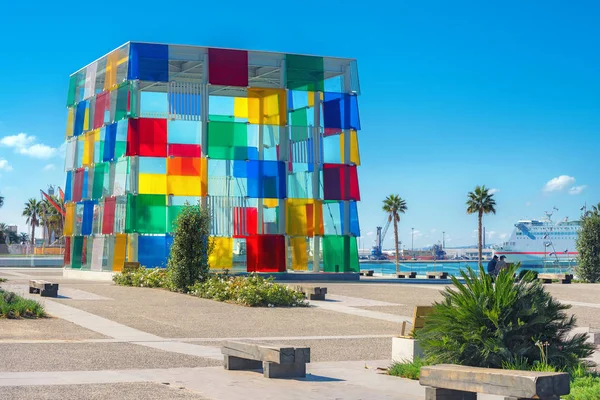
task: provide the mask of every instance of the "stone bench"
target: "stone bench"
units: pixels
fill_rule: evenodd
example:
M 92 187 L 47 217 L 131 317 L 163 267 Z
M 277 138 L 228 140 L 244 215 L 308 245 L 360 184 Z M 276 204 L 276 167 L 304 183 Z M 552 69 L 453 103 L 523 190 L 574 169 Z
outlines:
M 477 400 L 477 393 L 505 396 L 505 400 L 522 400 L 527 399 L 550 400 L 559 400 L 560 396 L 568 394 L 570 390 L 569 373 L 558 373 L 523 371 L 483 368 L 446 364 L 422 367 L 420 374 L 420 384 L 426 387 L 426 400 Z
M 427 279 L 435 279 L 436 277 L 439 279 L 448 279 L 448 272 L 426 272 L 426 275 Z
M 415 271 L 412 271 L 408 272 L 400 272 L 397 274 L 397 278 L 409 278 L 413 279 L 416 278 L 417 274 L 417 272 Z
M 358 273 L 362 276 L 373 276 L 374 274 L 374 270 L 363 270 Z
M 327 287 L 322 287 L 303 285 L 291 285 L 287 286 L 295 290 L 304 293 L 309 300 L 319 300 L 324 301 L 327 293 Z
M 564 284 L 570 284 L 573 278 L 573 274 L 557 274 L 545 273 L 542 273 L 538 274 L 538 279 L 542 281 L 544 283 L 552 283 L 553 280 L 559 280 Z
M 35 293 L 35 294 L 39 293 L 43 297 L 58 297 L 58 289 L 59 285 L 56 283 L 52 283 L 47 281 L 41 280 L 29 280 L 29 293 Z
M 310 348 L 306 347 L 293 347 L 289 346 L 268 344 L 252 341 L 228 341 L 222 346 L 221 351 L 224 356 L 224 368 L 227 370 L 253 370 L 262 368 L 264 372 L 264 377 L 269 378 L 306 377 L 306 363 L 310 363 Z

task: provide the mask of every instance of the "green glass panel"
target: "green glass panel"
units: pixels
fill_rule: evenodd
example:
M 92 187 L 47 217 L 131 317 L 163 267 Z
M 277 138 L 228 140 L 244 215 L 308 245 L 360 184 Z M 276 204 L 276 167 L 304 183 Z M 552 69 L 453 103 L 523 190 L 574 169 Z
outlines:
M 84 237 L 80 236 L 72 236 L 72 241 L 71 264 L 71 268 L 76 269 L 80 269 L 82 265 L 82 256 Z
M 294 126 L 299 126 L 304 127 L 308 126 L 308 121 L 307 108 L 303 108 L 301 109 L 295 110 L 290 112 L 291 118 L 291 125 Z
M 115 111 L 115 121 L 118 121 L 124 118 L 128 115 L 128 106 L 130 102 L 130 90 L 131 86 L 128 82 L 123 84 L 117 88 L 117 101 Z M 132 106 L 130 109 L 131 110 L 135 109 Z
M 126 232 L 149 233 L 166 233 L 166 223 L 167 211 L 165 195 L 136 195 L 128 194 L 127 214 L 126 223 Z
M 233 122 L 235 121 L 235 117 L 231 116 L 219 115 L 209 115 L 209 121 L 212 122 Z
M 248 141 L 247 124 L 243 123 L 225 122 L 210 122 L 208 125 L 208 157 L 214 159 L 239 160 L 244 160 L 248 159 L 248 150 L 247 145 Z
M 75 74 L 70 77 L 68 93 L 67 104 L 68 107 L 72 106 L 75 104 L 77 85 L 77 75 Z
M 324 67 L 323 58 L 321 57 L 294 55 L 286 54 L 286 71 L 287 83 L 286 87 L 289 89 L 311 91 L 324 91 Z
M 330 236 L 323 236 L 323 256 L 324 272 L 359 272 L 358 251 L 356 237 L 344 236 L 328 235 Z
M 91 198 L 96 199 L 102 198 L 103 194 L 104 182 L 105 176 L 108 169 L 108 163 L 99 163 L 94 166 L 93 186 Z
M 180 206 L 172 205 L 168 207 L 168 219 L 167 224 L 168 232 L 173 232 L 175 228 L 174 222 L 181 211 L 184 207 L 185 206 Z

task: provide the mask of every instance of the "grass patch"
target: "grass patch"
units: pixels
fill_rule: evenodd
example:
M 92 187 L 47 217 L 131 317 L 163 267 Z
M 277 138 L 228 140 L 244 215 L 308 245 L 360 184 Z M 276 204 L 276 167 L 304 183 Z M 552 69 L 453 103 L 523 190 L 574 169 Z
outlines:
M 5 282 L 8 280 L 5 278 L 0 278 L 0 283 Z
M 211 274 L 203 281 L 198 282 L 188 287 L 188 294 L 207 299 L 254 307 L 300 307 L 307 306 L 305 294 L 283 285 L 275 283 L 273 278 L 266 278 L 253 274 L 246 276 L 232 276 L 225 274 Z M 171 279 L 169 269 L 159 268 L 148 269 L 144 268 L 132 269 L 113 275 L 113 280 L 117 285 L 126 286 L 158 288 L 163 288 L 168 290 L 177 291 Z
M 414 380 L 418 380 L 420 377 L 420 371 L 421 367 L 428 365 L 422 358 L 417 357 L 411 362 L 396 362 L 391 365 L 388 369 L 388 373 L 389 375 L 401 377 Z
M 25 318 L 37 318 L 46 316 L 43 306 L 36 301 L 22 298 L 14 293 L 5 291 L 0 288 L 0 318 L 16 319 Z

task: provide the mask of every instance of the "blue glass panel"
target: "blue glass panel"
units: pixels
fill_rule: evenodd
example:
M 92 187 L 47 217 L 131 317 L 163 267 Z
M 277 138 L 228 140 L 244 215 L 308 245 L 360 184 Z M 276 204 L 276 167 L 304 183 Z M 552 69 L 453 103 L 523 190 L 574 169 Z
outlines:
M 185 144 L 201 144 L 201 129 L 202 127 L 201 122 L 197 121 L 168 120 L 167 124 L 168 130 L 168 143 Z
M 245 161 L 235 160 L 233 162 L 233 176 L 239 178 L 247 178 L 248 176 L 248 172 L 247 170 L 248 166 L 248 162 Z
M 327 128 L 350 129 L 360 130 L 360 123 L 358 109 L 357 96 L 355 96 L 343 93 L 325 93 L 324 96 L 323 110 L 324 116 L 324 127 Z
M 170 246 L 172 243 L 172 238 L 170 235 L 150 236 L 140 235 L 138 238 L 138 260 L 141 266 L 148 268 L 159 267 L 166 267 L 167 263 Z
M 83 212 L 82 222 L 81 235 L 91 235 L 92 231 L 94 212 L 94 205 L 98 203 L 94 200 L 83 201 L 83 207 L 84 205 Z M 82 203 L 77 203 L 80 204 Z
M 248 197 L 255 198 L 286 198 L 286 182 L 285 165 L 283 162 L 271 161 L 251 161 L 247 161 L 248 187 Z
M 106 126 L 105 139 L 104 146 L 103 161 L 110 161 L 114 159 L 115 153 L 115 147 L 117 131 L 117 123 L 113 123 L 113 124 Z
M 75 119 L 73 135 L 77 136 L 83 133 L 84 123 L 85 117 L 85 113 L 87 106 L 88 102 L 86 101 L 81 101 L 81 102 L 77 104 L 75 115 Z
M 130 43 L 130 56 L 128 68 L 128 79 L 131 80 L 137 79 L 146 81 L 161 82 L 169 82 L 168 71 L 168 45 L 137 43 Z
M 354 236 L 360 236 L 360 230 L 358 214 L 357 204 L 354 200 L 349 202 L 350 214 L 350 234 Z M 342 201 L 340 201 L 340 211 L 341 231 L 343 234 L 344 230 L 344 217 L 345 203 Z
M 64 196 L 64 202 L 67 202 L 72 200 L 72 171 L 67 171 L 66 181 L 65 185 Z
M 167 174 L 166 158 L 160 157 L 139 157 L 139 173 L 156 174 Z

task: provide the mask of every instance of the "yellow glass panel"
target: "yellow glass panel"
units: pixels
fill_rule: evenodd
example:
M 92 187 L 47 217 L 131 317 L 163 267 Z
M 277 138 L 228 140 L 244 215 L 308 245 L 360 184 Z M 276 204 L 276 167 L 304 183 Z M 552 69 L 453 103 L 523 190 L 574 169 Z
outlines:
M 286 99 L 286 93 L 285 89 L 276 89 L 248 88 L 248 119 L 250 124 L 273 125 L 278 125 L 283 126 L 287 124 Z
M 279 204 L 279 203 L 278 199 L 264 199 L 263 202 L 264 207 L 269 208 L 274 208 L 278 206 Z
M 83 129 L 84 132 L 90 130 L 90 126 L 89 109 L 89 105 L 88 103 L 88 108 L 86 108 L 84 116 L 84 120 Z
M 163 174 L 151 174 L 139 173 L 138 192 L 140 194 L 167 194 L 167 176 Z
M 209 265 L 211 269 L 232 269 L 233 265 L 233 238 L 225 237 L 212 237 L 211 239 L 214 244 L 214 248 L 212 252 L 209 257 Z
M 116 234 L 114 251 L 113 270 L 114 271 L 118 272 L 122 271 L 124 264 L 126 256 L 127 244 L 127 234 Z
M 64 230 L 63 232 L 64 236 L 72 236 L 75 217 L 75 208 L 76 204 L 74 203 L 66 203 L 65 206 L 65 215 Z
M 356 165 L 360 165 L 360 156 L 358 144 L 358 139 L 356 130 L 350 130 L 350 162 Z M 340 149 L 341 159 L 342 163 L 346 163 L 345 158 L 344 146 L 345 132 L 342 132 L 340 136 Z
M 84 149 L 82 161 L 82 166 L 89 166 L 93 164 L 94 158 L 94 146 L 95 132 L 93 131 L 84 135 Z
M 199 176 L 189 176 L 167 175 L 167 194 L 171 195 L 182 196 L 203 196 L 206 192 L 206 185 Z
M 307 92 L 308 100 L 308 107 L 314 107 L 314 92 Z
M 235 97 L 234 100 L 234 116 L 238 118 L 248 118 L 248 99 L 246 98 Z
M 308 270 L 308 263 L 307 240 L 305 237 L 293 237 L 288 240 L 290 240 L 290 244 L 292 248 L 292 269 L 297 271 L 300 270 Z
M 298 199 L 287 199 L 286 233 L 291 236 L 308 236 L 307 206 L 308 200 Z
M 74 123 L 75 107 L 72 107 L 68 109 L 67 119 L 67 123 L 66 136 L 68 138 L 73 136 L 74 127 Z
M 118 55 L 118 51 L 112 51 L 107 57 L 106 72 L 104 86 L 104 90 L 109 90 L 112 86 L 116 85 L 117 67 Z
M 130 262 L 135 262 L 138 260 L 137 253 L 137 234 L 130 234 L 128 235 L 127 246 L 127 261 Z

